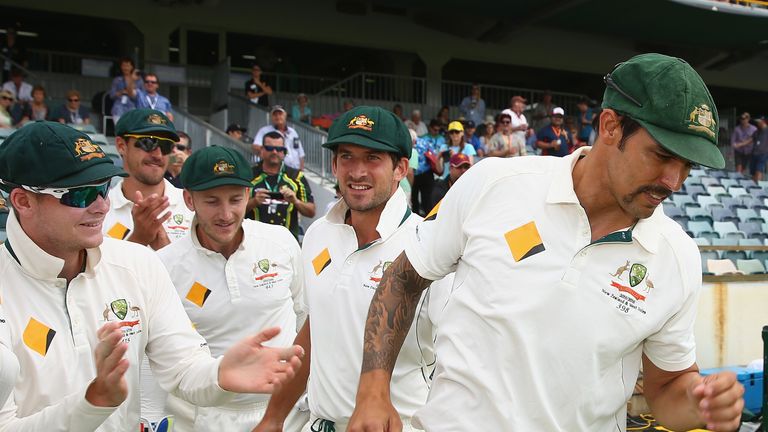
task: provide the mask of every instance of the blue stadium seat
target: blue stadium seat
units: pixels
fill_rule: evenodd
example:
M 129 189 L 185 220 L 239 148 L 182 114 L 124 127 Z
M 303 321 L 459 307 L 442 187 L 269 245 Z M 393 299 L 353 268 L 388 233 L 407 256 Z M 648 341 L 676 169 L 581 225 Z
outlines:
M 738 180 L 725 178 L 721 178 L 723 179 L 720 179 L 720 183 L 723 187 L 728 188 L 735 186 L 738 186 L 739 184 Z
M 710 177 L 718 179 L 724 178 L 728 178 L 728 176 L 727 172 L 719 170 L 709 170 L 707 173 Z
M 748 238 L 752 233 L 762 232 L 760 224 L 753 222 L 739 222 L 738 225 L 738 229 L 744 233 Z
M 765 262 L 768 258 L 768 251 L 752 251 L 751 256 L 752 259 L 756 259 L 762 261 L 760 262 Z
M 732 187 L 728 188 L 728 192 L 731 196 L 735 197 L 739 197 L 745 195 L 751 196 L 744 187 L 738 186 L 730 186 Z
M 709 208 L 707 207 L 712 204 L 716 204 L 721 205 L 719 201 L 712 195 L 706 195 L 702 194 L 704 195 L 697 195 L 696 200 L 701 207 L 705 208 Z
M 746 178 L 743 174 L 738 172 L 733 171 L 731 172 L 727 172 L 727 177 L 733 179 L 742 179 Z
M 694 240 L 697 245 L 702 246 L 707 246 L 711 245 L 711 243 L 709 239 L 700 237 L 695 237 Z
M 679 207 L 683 207 L 687 203 L 693 203 L 695 202 L 691 196 L 687 194 L 683 193 L 674 193 L 671 197 L 672 201 Z
M 680 216 L 684 215 L 683 210 L 675 205 L 670 203 L 672 205 L 665 205 L 668 203 L 664 202 L 663 210 L 665 214 L 669 217 Z
M 730 209 L 724 208 L 713 208 L 711 211 L 712 216 L 714 221 L 718 222 L 727 221 L 735 221 L 733 222 L 740 220 L 736 216 Z
M 762 232 L 751 233 L 748 238 L 760 240 L 761 244 L 765 244 L 765 241 L 768 240 L 768 233 L 760 231 Z
M 765 274 L 766 272 L 763 262 L 757 259 L 737 259 L 736 261 L 737 269 L 745 274 Z
M 762 180 L 758 181 L 758 186 L 762 187 L 763 188 L 768 188 L 768 181 L 766 180 Z
M 706 176 L 706 171 L 703 169 L 699 168 L 697 169 L 691 169 L 689 173 L 689 177 L 697 177 L 695 178 Z
M 748 238 L 746 239 L 741 239 L 738 241 L 738 245 L 741 246 L 763 246 L 762 242 L 758 239 L 752 238 Z M 747 254 L 749 257 L 749 250 Z
M 706 187 L 708 186 L 715 185 L 720 185 L 720 183 L 718 179 L 713 177 L 702 177 L 701 179 L 700 177 L 701 184 Z
M 735 212 L 737 216 L 741 222 L 747 222 L 749 219 L 758 218 L 760 217 L 756 211 L 752 209 L 744 208 L 737 208 Z
M 743 259 L 747 259 L 746 252 L 747 251 L 727 250 L 723 252 L 722 257 L 724 259 L 728 259 L 735 262 L 736 260 Z
M 682 227 L 684 231 L 688 231 L 688 229 L 689 217 L 684 215 L 678 215 L 671 218 L 676 222 Z
M 708 272 L 708 261 L 711 260 L 719 260 L 719 257 L 716 251 L 700 251 L 700 253 L 702 264 L 702 272 Z
M 708 239 L 711 242 L 715 240 L 719 240 L 720 238 L 719 234 L 713 231 L 701 231 L 694 237 L 699 237 Z M 690 222 L 689 223 L 689 227 L 691 227 L 690 226 Z M 689 233 L 691 229 L 689 228 Z
M 713 185 L 711 186 L 706 186 L 706 190 L 709 195 L 715 196 L 719 194 L 727 194 L 728 192 L 726 188 L 722 186 L 717 185 Z
M 699 237 L 703 237 L 701 233 L 709 232 L 711 233 L 715 232 L 712 225 L 710 223 L 703 221 L 690 221 L 688 224 L 688 228 L 695 236 Z M 720 237 L 718 233 L 718 238 Z
M 720 202 L 726 208 L 733 210 L 737 207 L 741 207 L 745 208 L 747 207 L 742 205 L 740 199 L 731 197 L 723 197 Z
M 695 198 L 698 195 L 707 193 L 704 187 L 700 185 L 693 184 L 691 185 L 686 186 L 685 190 L 688 195 L 690 195 Z
M 753 186 L 757 186 L 757 184 L 754 180 L 750 179 L 741 179 L 740 181 L 739 179 L 739 184 L 746 188 L 752 187 Z

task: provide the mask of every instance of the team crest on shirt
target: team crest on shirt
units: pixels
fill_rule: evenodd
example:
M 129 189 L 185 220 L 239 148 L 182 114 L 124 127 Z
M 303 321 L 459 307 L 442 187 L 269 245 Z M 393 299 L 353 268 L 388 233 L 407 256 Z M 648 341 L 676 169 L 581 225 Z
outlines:
M 122 341 L 126 343 L 131 341 L 131 336 L 142 332 L 140 316 L 141 308 L 132 304 L 131 302 L 125 299 L 117 299 L 110 302 L 105 302 L 105 308 L 102 314 L 103 322 L 109 322 L 115 320 L 120 321 L 121 329 L 123 332 L 123 337 Z
M 348 129 L 362 129 L 367 131 L 371 131 L 375 123 L 374 121 L 370 119 L 365 115 L 358 115 L 350 120 L 348 124 Z
M 364 287 L 372 290 L 376 290 L 383 276 L 383 274 L 392 263 L 392 261 L 386 261 L 380 260 L 372 269 L 369 273 L 369 277 L 368 281 L 365 281 L 363 285 Z
M 638 313 L 644 315 L 646 314 L 645 306 L 646 300 L 654 288 L 653 283 L 649 276 L 647 267 L 639 263 L 631 263 L 627 258 L 623 263 L 617 265 L 615 271 L 609 273 L 611 279 L 610 288 L 603 288 L 602 292 L 614 303 L 617 310 L 628 315 Z
M 716 122 L 709 106 L 705 104 L 701 104 L 693 109 L 689 115 L 689 123 L 688 128 L 694 130 L 705 133 L 713 138 L 716 136 Z
M 276 283 L 280 282 L 285 279 L 279 275 L 278 264 L 272 262 L 268 259 L 262 259 L 255 263 L 252 272 L 256 288 L 271 289 L 275 286 Z
M 91 159 L 98 158 L 104 158 L 106 155 L 98 145 L 93 143 L 88 139 L 84 138 L 80 138 L 75 141 L 74 146 L 75 155 L 82 161 L 87 161 Z

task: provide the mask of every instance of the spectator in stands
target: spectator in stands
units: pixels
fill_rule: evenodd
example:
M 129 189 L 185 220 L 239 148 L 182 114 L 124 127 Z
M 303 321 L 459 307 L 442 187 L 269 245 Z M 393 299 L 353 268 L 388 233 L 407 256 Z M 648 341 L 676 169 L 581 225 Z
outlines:
M 81 96 L 79 92 L 73 89 L 68 91 L 66 95 L 67 101 L 53 117 L 57 122 L 73 125 L 79 125 L 90 124 L 90 114 L 89 110 L 81 105 Z
M 440 126 L 440 133 L 443 134 L 447 131 L 448 124 L 450 123 L 450 110 L 449 106 L 445 105 L 438 111 L 436 118 L 439 122 Z
M 406 126 L 410 129 L 415 131 L 419 137 L 424 135 L 428 133 L 428 129 L 426 124 L 422 120 L 421 111 L 417 109 L 414 109 L 411 114 L 411 118 L 405 121 Z
M 510 114 L 511 118 L 511 128 L 513 140 L 517 146 L 525 146 L 526 131 L 529 129 L 528 122 L 523 112 L 525 108 L 526 99 L 521 96 L 514 96 L 512 99 L 512 106 Z
M 246 217 L 270 224 L 285 226 L 298 240 L 299 232 L 299 214 L 306 217 L 311 218 L 315 215 L 315 205 L 310 186 L 303 172 L 284 163 L 288 152 L 284 135 L 274 130 L 264 133 L 263 138 L 263 144 L 260 148 L 262 161 L 253 168 L 254 179 L 251 181 L 254 187 L 251 198 L 248 203 Z
M 398 118 L 403 121 L 405 121 L 404 113 L 403 108 L 401 104 L 395 104 L 392 111 L 396 116 Z
M 565 113 L 561 107 L 556 107 L 551 114 L 552 124 L 536 132 L 537 139 L 536 146 L 542 150 L 542 155 L 547 155 L 561 157 L 566 156 L 572 152 L 574 144 L 573 137 L 569 131 L 563 127 Z
M 136 104 L 138 108 L 147 108 L 160 111 L 166 115 L 170 121 L 174 120 L 172 112 L 172 105 L 168 98 L 159 94 L 158 92 L 160 83 L 157 75 L 153 73 L 147 73 L 144 77 L 144 90 L 138 90 L 138 95 Z
M 766 123 L 766 118 L 762 116 L 756 119 L 757 129 L 754 136 L 754 149 L 752 155 L 751 165 L 753 180 L 756 182 L 763 180 L 767 161 L 768 163 L 768 126 Z
M 10 112 L 13 126 L 18 127 L 22 126 L 31 119 L 32 115 L 31 107 L 29 103 L 25 101 L 21 101 L 17 99 L 10 107 Z
M 533 128 L 529 127 L 526 133 L 526 150 L 528 154 L 534 155 L 539 154 L 536 144 L 537 139 L 536 132 Z
M 355 102 L 353 100 L 349 99 L 344 101 L 342 109 L 342 113 L 346 112 L 350 110 L 356 106 Z
M 181 174 L 183 166 L 187 159 L 192 154 L 191 140 L 188 134 L 182 131 L 177 131 L 179 139 L 174 145 L 169 156 L 169 160 L 167 169 L 163 177 L 175 187 L 180 189 L 184 188 L 181 182 Z
M 431 210 L 434 204 L 432 201 L 432 191 L 435 181 L 434 175 L 442 176 L 444 167 L 442 162 L 447 158 L 445 154 L 448 150 L 444 137 L 440 132 L 441 123 L 438 119 L 434 119 L 430 122 L 428 134 L 421 137 L 417 140 L 415 147 L 418 154 L 418 165 L 414 172 L 414 180 L 412 188 L 411 198 L 412 208 L 414 212 L 424 216 Z
M 479 138 L 476 134 L 477 129 L 474 121 L 470 120 L 465 120 L 463 124 L 465 136 L 464 137 L 465 142 L 471 145 L 475 150 L 476 155 L 480 156 L 480 157 L 484 156 L 484 150 L 481 143 Z
M 483 157 L 486 156 L 489 148 L 491 139 L 495 132 L 495 122 L 487 122 L 480 125 L 477 129 L 477 133 L 480 143 L 480 148 L 483 152 L 478 151 L 479 156 Z
M 113 118 L 113 122 L 116 124 L 121 116 L 125 113 L 136 108 L 137 96 L 143 85 L 143 82 L 139 72 L 135 67 L 133 60 L 128 57 L 120 58 L 120 68 L 121 74 L 113 79 L 112 85 L 110 91 L 110 96 L 113 101 L 111 112 Z
M 31 113 L 31 120 L 45 120 L 49 118 L 49 109 L 45 101 L 46 97 L 45 89 L 41 86 L 38 85 L 33 87 L 32 94 L 32 102 L 30 103 Z
M 462 175 L 471 167 L 472 161 L 470 157 L 462 153 L 458 153 L 451 156 L 449 166 L 449 175 L 445 178 L 437 181 L 434 187 L 432 195 L 432 202 L 437 203 L 441 201 L 450 188 L 458 179 Z
M 737 172 L 743 173 L 745 169 L 749 169 L 751 162 L 751 157 L 753 149 L 753 137 L 758 128 L 750 123 L 750 115 L 747 111 L 740 115 L 740 124 L 734 130 L 731 136 L 731 145 L 734 151 L 735 163 Z
M 294 104 L 292 108 L 292 119 L 297 122 L 302 122 L 311 125 L 312 121 L 312 112 L 309 106 L 309 100 L 306 94 L 301 93 L 296 97 L 297 104 Z
M 460 104 L 459 109 L 461 116 L 463 116 L 465 120 L 471 120 L 477 124 L 482 122 L 484 120 L 486 107 L 485 103 L 480 94 L 481 90 L 479 84 L 472 84 L 471 90 L 471 94 L 463 99 Z
M 3 84 L 2 89 L 10 91 L 15 97 L 17 101 L 24 102 L 30 102 L 32 99 L 32 92 L 33 86 L 30 84 L 24 81 L 24 74 L 19 68 L 12 68 L 10 76 L 10 80 Z
M 237 123 L 231 123 L 226 130 L 227 135 L 234 139 L 238 141 L 242 141 L 245 133 L 248 130 Z
M 284 162 L 286 166 L 298 170 L 303 171 L 305 153 L 298 134 L 295 129 L 287 125 L 287 115 L 285 109 L 279 105 L 274 105 L 271 110 L 271 118 L 272 124 L 260 128 L 255 137 L 253 143 L 253 151 L 255 156 L 261 153 L 261 146 L 263 143 L 264 137 L 268 132 L 276 131 L 283 135 L 284 139 L 284 144 L 287 152 L 284 156 Z
M 254 64 L 252 67 L 252 77 L 245 84 L 245 92 L 247 97 L 252 103 L 260 105 L 264 107 L 269 107 L 269 96 L 273 94 L 272 88 L 265 82 L 261 78 L 262 71 L 259 65 Z
M 549 117 L 550 114 L 555 107 L 552 102 L 552 96 L 550 91 L 548 89 L 543 93 L 541 102 L 536 103 L 532 113 L 532 117 L 531 126 L 534 130 L 538 130 L 550 124 L 551 121 Z
M 11 128 L 13 125 L 12 117 L 10 112 L 11 106 L 14 102 L 15 98 L 12 93 L 7 90 L 0 90 L 0 128 Z
M 26 49 L 18 42 L 16 29 L 13 27 L 7 27 L 5 38 L 0 49 L 0 54 L 7 59 L 3 62 L 2 77 L 2 83 L 10 79 L 11 71 L 15 66 L 14 63 L 25 68 L 27 67 L 27 62 Z
M 510 157 L 523 156 L 527 155 L 527 151 L 524 140 L 520 142 L 514 139 L 512 128 L 512 118 L 513 112 L 506 108 L 499 116 L 499 131 L 492 136 L 489 144 L 486 148 L 487 152 L 486 155 L 493 157 Z
M 449 124 L 448 131 L 448 136 L 450 141 L 449 145 L 450 155 L 459 154 L 464 154 L 468 156 L 471 162 L 475 156 L 477 154 L 474 146 L 468 143 L 465 137 L 465 131 L 462 123 L 458 121 L 454 121 Z M 445 164 L 447 165 L 449 161 L 445 159 Z
M 592 124 L 595 117 L 594 111 L 591 107 L 590 99 L 586 98 L 581 98 L 577 104 L 579 114 L 576 120 L 576 126 L 578 130 L 577 140 L 584 143 L 588 142 L 593 130 Z

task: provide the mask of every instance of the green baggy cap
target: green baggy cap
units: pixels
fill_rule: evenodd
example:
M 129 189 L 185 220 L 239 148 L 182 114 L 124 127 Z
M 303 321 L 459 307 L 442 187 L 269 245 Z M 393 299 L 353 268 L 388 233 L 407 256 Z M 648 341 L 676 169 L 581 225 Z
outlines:
M 171 139 L 175 142 L 179 142 L 179 137 L 173 123 L 169 120 L 165 114 L 157 110 L 144 108 L 129 111 L 122 115 L 115 126 L 115 135 L 120 136 L 130 134 L 153 135 Z
M 605 76 L 606 87 L 602 107 L 612 109 L 628 115 L 639 122 L 659 144 L 672 153 L 691 162 L 709 167 L 720 169 L 725 168 L 725 161 L 718 147 L 718 113 L 710 92 L 697 72 L 685 60 L 654 53 L 636 56 L 616 66 L 614 70 Z
M 225 185 L 234 185 L 252 187 L 251 181 L 253 177 L 249 162 L 240 153 L 233 149 L 216 146 L 211 146 L 194 152 L 185 162 L 180 175 L 181 183 L 185 189 L 196 191 L 206 190 Z
M 59 187 L 66 188 L 85 185 L 116 176 L 128 176 L 123 170 L 115 165 L 110 157 L 106 155 L 99 145 L 92 142 L 89 136 L 66 125 L 57 122 L 37 121 L 26 125 L 10 135 L 0 146 L 0 179 L 3 183 L 0 187 L 7 192 L 16 185 L 44 187 Z
M 393 113 L 380 107 L 368 106 L 357 106 L 346 112 L 334 121 L 329 130 L 328 141 L 322 146 L 333 150 L 340 144 L 353 144 L 373 149 L 397 154 L 398 156 L 410 158 L 412 145 L 411 136 L 403 121 Z

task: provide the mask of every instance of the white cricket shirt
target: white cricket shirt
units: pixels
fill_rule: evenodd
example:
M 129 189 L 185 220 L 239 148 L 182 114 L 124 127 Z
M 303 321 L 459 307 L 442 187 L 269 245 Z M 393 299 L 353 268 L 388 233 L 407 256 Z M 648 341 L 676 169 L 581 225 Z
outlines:
M 110 201 L 110 209 L 103 223 L 104 234 L 109 237 L 122 240 L 128 238 L 134 226 L 131 213 L 134 203 L 123 195 L 122 181 L 111 188 L 108 196 Z M 171 242 L 178 240 L 187 234 L 195 212 L 188 209 L 183 198 L 183 190 L 175 187 L 164 178 L 165 193 L 169 200 L 169 206 L 167 210 L 171 212 L 171 217 L 163 223 L 166 232 Z
M 538 156 L 507 159 L 489 158 L 478 163 L 453 185 L 432 218 L 425 218 L 409 236 L 405 254 L 422 277 L 434 280 L 456 270 L 452 296 L 442 314 L 435 348 L 439 359 L 428 403 L 415 415 L 415 425 L 430 431 L 465 431 L 469 430 L 624 431 L 626 427 L 626 403 L 634 388 L 643 352 L 663 370 L 676 371 L 690 367 L 695 361 L 693 326 L 701 281 L 700 260 L 696 244 L 659 207 L 650 218 L 639 221 L 631 230 L 617 231 L 591 244 L 590 223 L 573 189 L 572 170 L 579 157 L 589 151 L 585 147 L 564 158 Z
M 67 285 L 66 280 L 57 276 L 63 266 L 63 260 L 49 255 L 32 242 L 11 213 L 7 225 L 8 240 L 0 250 L 0 288 L 10 331 L 11 347 L 22 367 L 12 395 L 0 412 L 0 429 L 85 431 L 89 430 L 135 432 L 139 426 L 139 365 L 146 352 L 155 376 L 163 388 L 199 405 L 218 405 L 228 402 L 234 395 L 218 387 L 218 367 L 220 360 L 212 358 L 204 339 L 190 327 L 189 321 L 168 275 L 155 253 L 139 245 L 106 238 L 99 247 L 88 249 L 85 270 Z M 128 397 L 119 407 L 94 407 L 84 399 L 85 391 L 96 375 L 94 350 L 98 342 L 97 331 L 105 322 L 117 320 L 123 323 L 124 341 L 130 345 L 125 357 L 131 364 L 125 375 L 128 385 Z
M 196 231 L 197 221 L 193 222 L 191 234 L 157 252 L 170 275 L 187 313 L 195 328 L 206 340 L 214 356 L 220 356 L 235 343 L 268 327 L 279 326 L 282 332 L 264 345 L 279 347 L 292 345 L 297 332 L 297 316 L 303 316 L 303 275 L 299 245 L 287 228 L 245 219 L 243 223 L 244 237 L 238 249 L 227 259 L 219 253 L 200 246 Z M 256 403 L 268 400 L 269 395 L 253 394 L 244 394 L 234 397 L 233 404 Z

